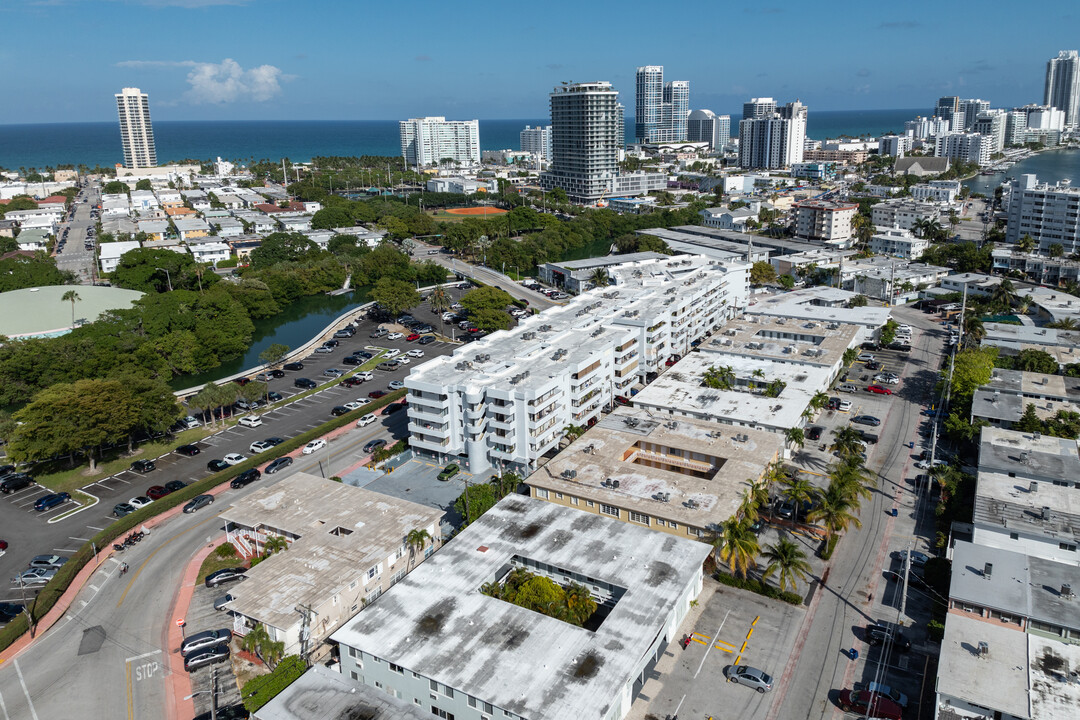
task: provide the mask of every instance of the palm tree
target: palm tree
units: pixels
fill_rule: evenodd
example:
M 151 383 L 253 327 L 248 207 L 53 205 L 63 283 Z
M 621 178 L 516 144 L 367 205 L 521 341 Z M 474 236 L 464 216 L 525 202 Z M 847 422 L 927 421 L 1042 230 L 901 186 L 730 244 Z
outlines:
M 703 382 L 708 388 L 723 390 L 730 390 L 732 387 L 732 382 L 734 378 L 734 372 L 732 366 L 724 366 L 717 368 L 714 366 L 710 366 L 703 375 Z
M 805 441 L 805 435 L 803 429 L 799 427 L 792 427 L 785 430 L 785 435 L 787 442 L 799 448 L 803 448 Z
M 571 623 L 581 626 L 596 610 L 597 604 L 587 588 L 577 583 L 571 583 L 565 589 L 564 599 L 566 616 Z
M 830 480 L 830 486 L 847 495 L 857 507 L 858 498 L 871 499 L 873 491 L 870 482 L 872 477 L 863 464 L 859 456 L 855 455 L 847 457 L 839 463 L 833 466 L 829 474 Z
M 218 411 L 218 416 L 223 426 L 225 422 L 223 407 L 232 405 L 237 401 L 241 389 L 239 385 L 229 382 L 230 383 L 218 384 L 213 385 L 214 390 L 215 406 Z
M 410 553 L 408 568 L 411 569 L 414 557 L 425 549 L 427 542 L 433 540 L 426 529 L 416 528 L 408 532 L 405 542 L 409 549 Z
M 429 298 L 431 310 L 440 317 L 440 325 L 443 331 L 442 334 L 445 335 L 445 322 L 441 316 L 449 309 L 451 302 L 444 288 L 440 285 L 436 285 Z
M 816 411 L 816 410 L 820 410 L 828 404 L 829 396 L 823 392 L 816 392 L 809 401 L 809 407 Z
M 198 410 L 205 417 L 206 413 L 216 406 L 217 401 L 215 395 L 214 386 L 212 383 L 208 383 L 195 395 L 188 401 L 191 407 Z M 214 417 L 211 413 L 211 421 Z
M 263 544 L 263 548 L 264 556 L 268 557 L 280 551 L 288 550 L 288 543 L 283 537 L 274 535 L 268 538 Z
M 272 669 L 284 654 L 284 642 L 271 640 L 264 625 L 260 622 L 246 634 L 241 643 L 241 648 L 256 655 Z
M 1025 233 L 1016 244 L 1018 249 L 1022 252 L 1029 253 L 1035 249 L 1036 245 L 1036 241 L 1029 234 Z
M 62 295 L 61 300 L 63 302 L 70 302 L 72 310 L 72 326 L 74 329 L 75 323 L 75 304 L 77 301 L 81 301 L 81 298 L 75 290 L 68 290 Z
M 585 433 L 587 429 L 584 425 L 575 425 L 571 424 L 566 426 L 563 430 L 564 438 L 568 441 L 568 445 Z
M 1016 297 L 1015 287 L 1010 279 L 1002 279 L 991 294 L 991 300 L 999 309 L 1006 310 L 1010 309 Z
M 797 590 L 797 580 L 805 581 L 808 574 L 812 572 L 811 565 L 807 562 L 805 554 L 796 543 L 786 538 L 781 538 L 777 543 L 767 547 L 763 555 L 769 562 L 761 578 L 766 579 L 778 572 L 778 585 L 783 592 L 789 583 L 792 590 Z
M 599 288 L 606 287 L 609 283 L 609 276 L 607 270 L 603 268 L 595 268 L 589 278 L 589 279 L 593 286 Z
M 1048 324 L 1047 327 L 1055 329 L 1066 330 L 1076 330 L 1078 327 L 1077 321 L 1071 317 L 1066 317 Z
M 744 489 L 741 498 L 740 505 L 735 514 L 740 518 L 752 522 L 758 519 L 760 508 L 769 502 L 769 492 L 765 481 L 761 480 L 756 481 L 748 480 L 748 487 Z
M 712 544 L 715 549 L 720 560 L 727 563 L 733 573 L 745 578 L 749 568 L 756 565 L 756 557 L 760 550 L 756 535 L 752 532 L 748 522 L 732 517 L 722 523 L 720 533 L 713 539 Z
M 853 513 L 854 505 L 852 500 L 842 491 L 830 483 L 829 488 L 822 494 L 819 505 L 808 514 L 808 520 L 815 522 L 821 521 L 827 531 L 830 541 L 834 534 L 844 531 L 851 525 L 861 528 L 861 523 Z
M 851 426 L 846 426 L 838 430 L 833 431 L 835 438 L 832 449 L 838 453 L 841 458 L 852 456 L 858 457 L 859 453 L 863 451 L 863 446 L 860 432 Z
M 788 481 L 788 482 L 783 494 L 792 504 L 799 508 L 811 503 L 815 500 L 819 493 L 818 489 L 813 486 L 810 482 L 797 476 Z

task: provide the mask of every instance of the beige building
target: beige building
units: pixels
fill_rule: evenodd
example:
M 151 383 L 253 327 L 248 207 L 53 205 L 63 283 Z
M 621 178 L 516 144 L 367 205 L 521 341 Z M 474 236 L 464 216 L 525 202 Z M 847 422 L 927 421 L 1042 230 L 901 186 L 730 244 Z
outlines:
M 795 235 L 797 239 L 842 247 L 846 247 L 854 236 L 853 220 L 858 210 L 858 205 L 825 200 L 809 200 L 795 205 L 796 218 L 795 227 Z
M 264 624 L 272 640 L 285 642 L 285 654 L 319 652 L 322 641 L 429 556 L 441 543 L 439 524 L 443 512 L 432 508 L 300 472 L 239 500 L 220 515 L 225 522 L 226 537 L 244 557 L 262 554 L 270 538 L 283 538 L 288 546 L 249 570 L 245 581 L 229 588 L 233 598 L 226 608 L 234 617 L 233 632 L 243 635 L 257 624 Z M 410 547 L 405 540 L 412 530 L 425 530 L 431 538 L 422 549 Z M 310 635 L 307 642 L 302 641 L 305 628 Z
M 784 443 L 783 435 L 747 428 L 738 428 L 687 418 L 662 418 L 641 409 L 624 407 L 605 417 L 554 459 L 526 478 L 532 497 L 683 537 L 704 538 L 710 528 L 734 515 L 749 484 L 762 476 L 769 465 L 780 457 Z

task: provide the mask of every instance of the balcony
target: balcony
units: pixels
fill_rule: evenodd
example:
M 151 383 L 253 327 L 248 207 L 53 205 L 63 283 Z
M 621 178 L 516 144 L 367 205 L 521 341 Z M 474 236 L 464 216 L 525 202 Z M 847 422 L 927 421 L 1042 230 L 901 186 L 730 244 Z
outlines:
M 419 405 L 411 401 L 408 407 L 408 414 L 410 418 L 422 419 L 432 421 L 441 422 L 445 420 L 449 413 L 447 409 L 438 409 L 423 405 Z
M 408 431 L 412 434 L 429 435 L 438 435 L 444 437 L 448 435 L 449 429 L 448 425 L 442 425 L 410 421 L 407 426 Z
M 427 449 L 437 452 L 446 452 L 450 442 L 449 438 L 441 438 L 429 437 L 413 433 L 410 438 L 410 445 L 423 449 Z

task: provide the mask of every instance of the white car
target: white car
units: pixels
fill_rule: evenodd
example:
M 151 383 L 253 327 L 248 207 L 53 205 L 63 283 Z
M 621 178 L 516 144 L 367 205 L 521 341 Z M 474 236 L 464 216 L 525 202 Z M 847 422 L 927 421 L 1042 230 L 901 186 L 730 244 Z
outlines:
M 904 324 L 900 324 L 897 328 L 897 332 L 905 332 L 910 333 L 912 329 L 909 325 Z
M 418 358 L 424 357 L 424 351 L 418 348 L 415 348 L 410 350 L 406 353 L 407 357 Z
M 152 501 L 148 497 L 144 496 L 138 496 L 132 498 L 127 501 L 130 505 L 137 509 L 145 506 L 151 504 Z
M 238 422 L 238 424 L 245 427 L 258 427 L 262 425 L 262 419 L 258 416 L 251 415 L 241 418 Z
M 398 380 L 394 380 L 396 381 L 392 381 L 388 384 L 388 388 L 393 391 L 399 390 L 405 387 L 403 382 Z
M 388 350 L 384 354 L 383 358 L 391 358 L 395 357 L 401 353 L 400 349 L 393 348 Z
M 377 416 L 370 414 L 366 414 L 357 420 L 356 427 L 363 427 L 371 424 L 377 421 Z
M 864 362 L 871 362 L 875 360 L 875 356 L 870 353 L 862 353 L 857 356 L 857 361 Z
M 364 397 L 360 397 L 354 402 L 360 406 L 364 406 L 372 402 L 372 399 Z
M 402 356 L 398 357 L 395 361 L 398 365 L 407 365 L 411 363 L 411 359 L 407 356 Z
M 370 371 L 363 371 L 354 374 L 354 378 L 355 377 L 365 382 L 373 380 L 373 373 Z
M 945 460 L 936 459 L 932 462 L 925 460 L 919 460 L 914 464 L 917 469 L 929 469 L 932 467 L 944 466 L 948 464 Z
M 237 453 L 226 454 L 223 458 L 224 462 L 231 466 L 244 462 L 247 458 L 241 454 Z
M 899 384 L 899 377 L 894 374 L 879 374 L 874 377 L 874 383 L 885 384 Z
M 327 441 L 323 438 L 319 438 L 306 444 L 302 450 L 302 454 L 309 455 L 307 454 L 312 454 L 323 448 L 327 447 Z
M 274 443 L 271 443 L 264 440 L 260 440 L 252 443 L 249 447 L 249 451 L 254 454 L 258 454 L 274 447 Z
M 387 340 L 397 340 L 402 338 L 403 334 L 399 332 L 392 332 L 387 335 Z
M 839 404 L 838 410 L 842 412 L 847 412 L 851 410 L 852 406 L 852 402 L 848 400 L 842 400 Z
M 346 408 L 350 411 L 356 410 L 363 406 L 363 404 L 356 401 L 351 402 L 347 402 L 342 406 Z

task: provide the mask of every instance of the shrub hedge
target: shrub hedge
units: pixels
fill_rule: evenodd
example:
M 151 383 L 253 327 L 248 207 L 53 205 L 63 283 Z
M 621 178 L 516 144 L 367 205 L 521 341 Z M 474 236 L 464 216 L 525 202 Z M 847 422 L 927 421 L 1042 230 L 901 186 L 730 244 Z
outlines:
M 76 551 L 51 580 L 40 591 L 28 607 L 36 623 L 49 612 L 84 566 L 93 559 L 93 548 L 106 549 L 117 539 L 154 517 L 230 481 L 239 474 L 300 448 L 328 432 L 356 421 L 361 415 L 375 411 L 404 397 L 406 390 L 397 390 L 345 415 L 335 418 L 252 458 L 195 482 L 111 523 Z M 25 612 L 0 629 L 0 651 L 5 650 L 30 628 Z
M 751 591 L 760 595 L 785 602 L 794 605 L 803 605 L 803 597 L 792 591 L 782 591 L 756 578 L 740 578 L 721 572 L 717 572 L 712 575 L 717 581 L 729 586 Z
M 299 655 L 291 655 L 282 659 L 271 673 L 255 677 L 244 684 L 241 693 L 242 700 L 245 707 L 249 712 L 256 712 L 304 673 L 307 667 Z

